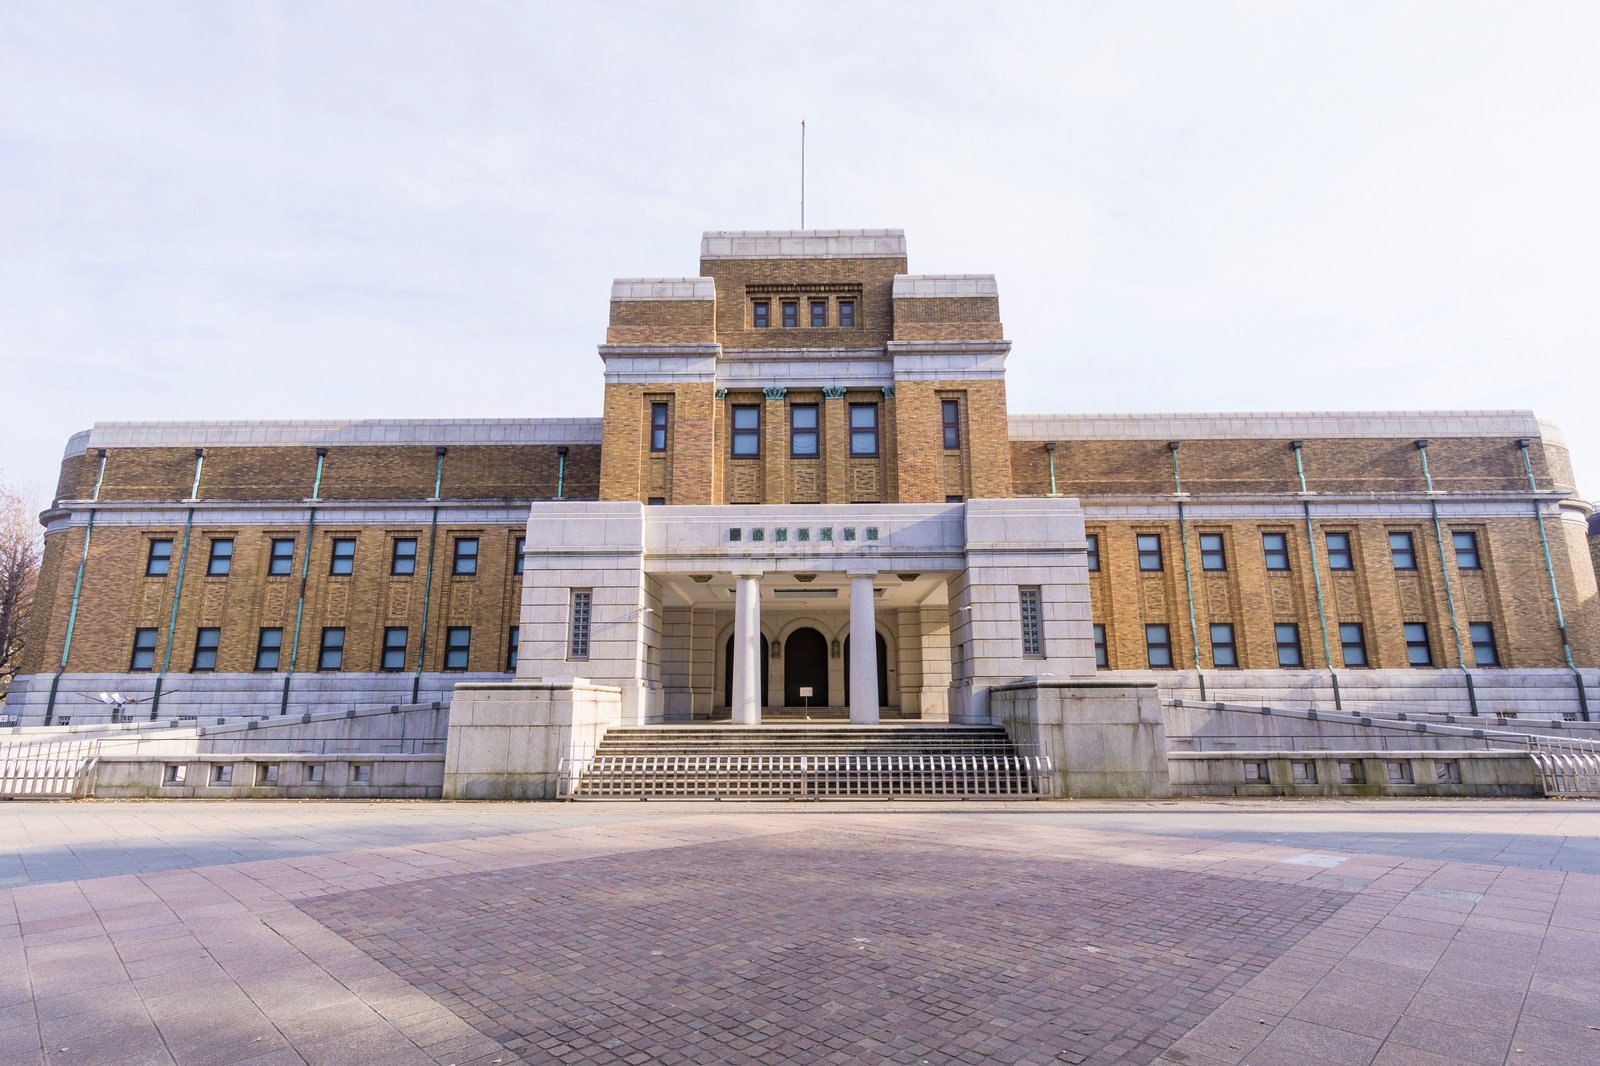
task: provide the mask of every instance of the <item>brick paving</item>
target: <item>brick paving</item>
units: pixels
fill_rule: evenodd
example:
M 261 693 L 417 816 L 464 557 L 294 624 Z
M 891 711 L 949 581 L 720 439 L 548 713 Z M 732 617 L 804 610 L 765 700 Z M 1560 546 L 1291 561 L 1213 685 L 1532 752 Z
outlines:
M 1203 803 L 505 805 L 203 802 L 6 804 L 0 811 L 0 939 L 0 1063 L 28 1066 L 506 1066 L 518 1062 L 1153 1062 L 1160 1066 L 1437 1066 L 1444 1063 L 1561 1066 L 1600 1062 L 1600 803 L 1267 801 Z

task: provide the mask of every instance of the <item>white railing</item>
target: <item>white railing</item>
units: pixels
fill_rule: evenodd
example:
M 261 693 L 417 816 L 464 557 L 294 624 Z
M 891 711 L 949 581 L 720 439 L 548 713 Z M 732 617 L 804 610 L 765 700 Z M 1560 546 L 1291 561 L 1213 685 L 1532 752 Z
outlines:
M 6 746 L 0 749 L 0 798 L 35 798 L 56 797 L 75 798 L 88 792 L 100 745 L 99 740 L 74 740 L 61 742 Z
M 1037 796 L 1048 792 L 1052 769 L 1049 757 L 965 754 L 831 755 L 605 755 L 561 760 L 557 790 L 561 798 L 644 796 L 669 797 L 756 797 L 804 799 L 895 796 L 925 798 L 984 796 Z

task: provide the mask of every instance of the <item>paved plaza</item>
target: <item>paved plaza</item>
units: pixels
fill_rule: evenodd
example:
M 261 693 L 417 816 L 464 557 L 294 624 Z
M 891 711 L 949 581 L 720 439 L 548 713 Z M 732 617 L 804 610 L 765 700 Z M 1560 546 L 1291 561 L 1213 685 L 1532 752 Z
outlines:
M 606 803 L 555 805 L 315 802 L 9 803 L 0 808 L 0 1063 L 152 1066 L 585 1063 L 1156 1063 L 1166 1066 L 1366 1064 L 1589 1064 L 1600 1062 L 1600 804 L 1545 801 L 1324 801 L 900 804 Z

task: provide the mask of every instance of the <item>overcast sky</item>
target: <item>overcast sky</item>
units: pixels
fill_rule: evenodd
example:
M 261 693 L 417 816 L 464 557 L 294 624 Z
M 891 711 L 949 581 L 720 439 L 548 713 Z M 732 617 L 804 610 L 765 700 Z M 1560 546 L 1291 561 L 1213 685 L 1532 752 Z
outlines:
M 695 274 L 701 230 L 798 227 L 798 120 L 809 127 L 808 222 L 814 228 L 903 227 L 913 271 L 997 274 L 1014 412 L 1530 407 L 1566 430 L 1584 493 L 1600 496 L 1598 253 L 1600 236 L 1600 4 L 1592 3 L 911 3 L 155 2 L 4 2 L 0 18 L 0 479 L 52 489 L 64 439 L 99 419 L 598 416 L 603 335 L 612 276 Z

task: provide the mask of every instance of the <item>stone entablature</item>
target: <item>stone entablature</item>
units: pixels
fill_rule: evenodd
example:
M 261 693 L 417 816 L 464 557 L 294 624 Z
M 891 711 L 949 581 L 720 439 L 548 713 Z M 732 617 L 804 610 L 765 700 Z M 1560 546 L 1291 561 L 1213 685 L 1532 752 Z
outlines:
M 998 286 L 993 274 L 929 274 L 925 275 L 899 275 L 894 278 L 892 290 L 893 299 L 940 298 L 972 298 L 979 297 L 998 298 Z
M 897 259 L 906 257 L 905 231 L 897 229 L 861 229 L 857 230 L 809 230 L 707 231 L 702 238 L 700 256 L 701 260 L 884 258 Z
M 64 453 L 66 457 L 80 456 L 95 448 L 297 446 L 336 446 L 358 444 L 414 445 L 491 444 L 600 444 L 602 423 L 600 418 L 545 418 L 533 419 L 300 420 L 264 421 L 129 421 L 101 422 L 70 437 Z
M 1010 414 L 1010 436 L 1016 441 L 1113 440 L 1337 439 L 1350 438 L 1427 438 L 1431 437 L 1542 438 L 1555 445 L 1564 443 L 1556 429 L 1525 410 L 1490 411 L 1272 412 L 1036 414 Z

